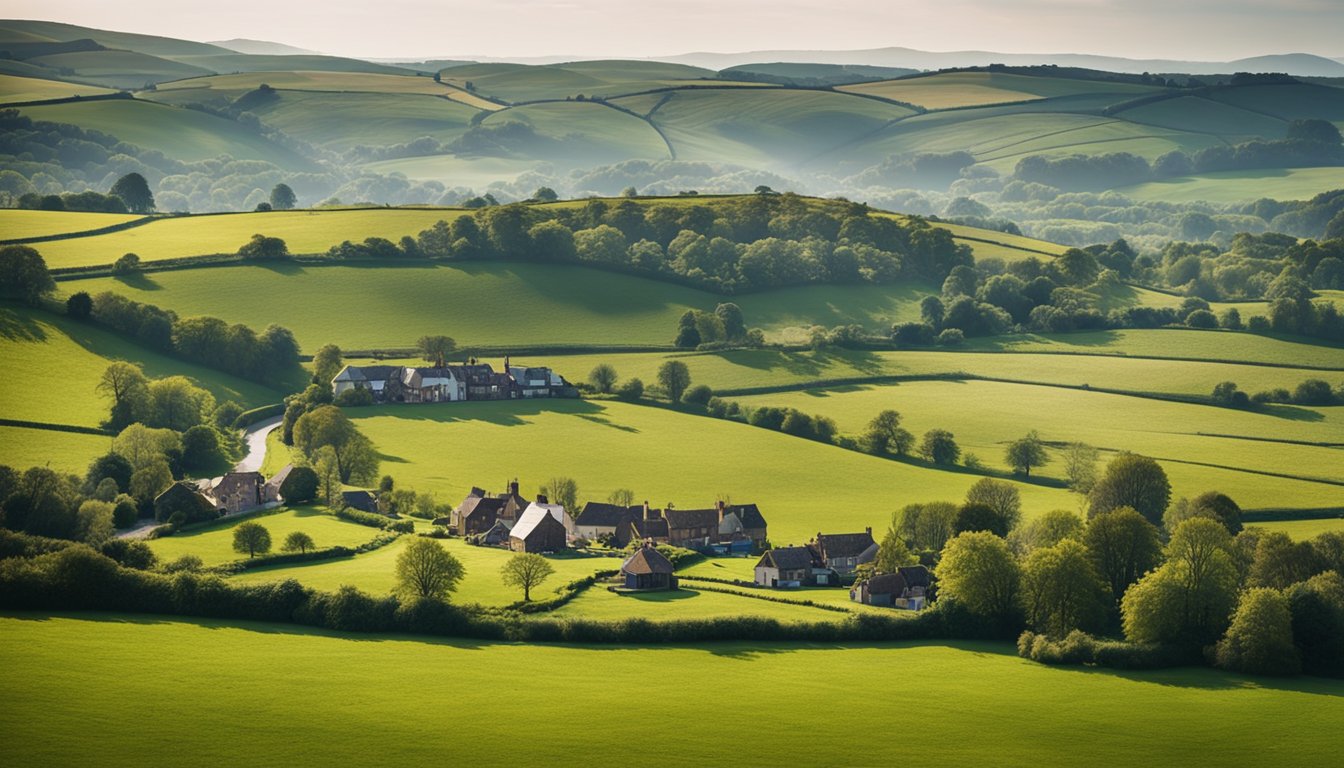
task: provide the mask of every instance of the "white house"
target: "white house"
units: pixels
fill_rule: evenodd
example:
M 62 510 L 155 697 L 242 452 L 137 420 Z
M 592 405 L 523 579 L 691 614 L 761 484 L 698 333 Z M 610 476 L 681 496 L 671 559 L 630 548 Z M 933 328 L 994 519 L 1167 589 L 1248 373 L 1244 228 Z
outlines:
M 567 541 L 572 542 L 577 536 L 575 521 L 573 517 L 569 515 L 563 506 L 559 504 L 549 503 L 543 499 L 531 502 L 519 517 L 520 524 L 526 518 L 534 516 L 528 513 L 548 513 L 564 526 Z

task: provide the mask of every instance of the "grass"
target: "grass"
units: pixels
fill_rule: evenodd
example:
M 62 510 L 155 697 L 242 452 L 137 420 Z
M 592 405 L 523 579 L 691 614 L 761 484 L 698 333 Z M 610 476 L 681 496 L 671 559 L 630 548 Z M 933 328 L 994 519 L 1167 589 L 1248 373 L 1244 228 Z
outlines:
M 245 742 L 250 765 L 269 766 L 348 761 L 356 753 L 404 765 L 604 765 L 629 760 L 631 744 L 651 745 L 666 763 L 681 758 L 702 766 L 740 765 L 772 754 L 821 755 L 836 765 L 898 763 L 1037 765 L 1070 762 L 1085 739 L 1089 765 L 1184 764 L 1315 766 L 1332 762 L 1344 709 L 1337 682 L 1312 679 L 1253 679 L 1205 668 L 1128 673 L 1047 667 L 1016 658 L 1005 643 L 891 644 L 830 648 L 801 644 L 718 644 L 708 647 L 606 648 L 522 645 L 337 634 L 255 623 L 186 622 L 135 616 L 15 614 L 0 620 L 0 650 L 13 671 L 0 684 L 7 706 L 0 709 L 9 765 L 74 764 L 95 753 L 103 766 L 175 765 L 187 753 L 198 766 L 234 765 Z M 724 742 L 710 742 L 696 729 L 667 728 L 667 723 L 704 719 L 708 690 L 718 711 L 759 711 L 763 681 L 804 681 L 814 701 L 847 701 L 851 706 L 775 707 Z M 916 698 L 925 723 L 936 723 L 937 738 L 856 739 L 853 709 L 879 721 L 905 722 Z M 211 726 L 148 734 L 126 727 L 123 713 L 168 706 L 185 722 L 209 722 Z M 412 702 L 451 701 L 455 709 L 496 715 L 456 718 L 451 729 L 427 728 L 423 718 L 393 716 Z M 610 739 L 599 725 L 620 718 L 622 738 Z M 527 738 L 501 738 L 501 722 Z M 32 712 L 43 712 L 42 728 L 31 727 Z M 219 718 L 218 712 L 243 712 L 247 718 Z
M 113 88 L 141 88 L 148 82 L 158 82 L 208 74 L 209 70 L 137 51 L 109 49 L 56 54 L 34 57 L 28 62 L 58 70 L 70 70 L 82 80 L 90 81 Z
M 1117 189 L 1119 193 L 1136 200 L 1182 202 L 1204 201 L 1218 203 L 1228 203 L 1253 200 L 1268 197 L 1279 200 L 1306 200 L 1322 192 L 1344 187 L 1344 169 L 1333 167 L 1232 171 L 1166 179 Z
M 1114 94 L 1116 102 L 1157 91 L 1155 87 L 1132 84 L 984 72 L 953 72 L 926 76 L 842 86 L 839 90 L 876 96 L 918 105 L 931 110 L 986 105 L 1064 96 L 1101 93 Z
M 186 79 L 160 85 L 159 91 L 206 89 L 243 92 L 256 89 L 263 83 L 280 90 L 351 92 L 386 94 L 415 94 L 444 95 L 451 90 L 427 77 L 362 72 L 293 70 L 289 71 L 244 72 Z
M 638 117 L 599 103 L 574 101 L 526 105 L 492 113 L 480 123 L 487 128 L 513 122 L 520 122 L 531 126 L 538 137 L 519 146 L 509 145 L 514 154 L 530 158 L 547 160 L 570 168 L 615 163 L 630 159 L 666 160 L 672 158 L 667 145 L 653 127 Z
M 1034 429 L 1051 442 L 1084 442 L 1109 451 L 1127 450 L 1160 459 L 1172 480 L 1174 496 L 1193 496 L 1211 489 L 1224 491 L 1246 508 L 1328 507 L 1344 493 L 1344 486 L 1255 474 L 1262 471 L 1304 478 L 1344 481 L 1344 449 L 1270 442 L 1265 440 L 1295 440 L 1344 444 L 1344 415 L 1339 408 L 1321 409 L 1278 407 L 1265 414 L 1091 392 L 992 382 L 933 382 L 781 393 L 736 399 L 743 404 L 785 406 L 832 417 L 843 433 L 858 434 L 873 415 L 888 407 L 902 412 L 904 426 L 917 436 L 934 427 L 952 431 L 963 451 L 971 451 L 989 466 L 1007 470 L 1003 457 L 1005 445 Z M 1063 469 L 1057 460 L 1037 473 L 1061 478 Z
M 1290 520 L 1278 520 L 1271 522 L 1262 522 L 1248 523 L 1246 527 L 1286 533 L 1292 538 L 1297 541 L 1312 539 L 1326 532 L 1344 532 L 1344 516 L 1335 518 Z
M 843 614 L 808 606 L 787 604 L 738 596 L 715 591 L 697 589 L 696 585 L 688 584 L 677 590 L 639 594 L 620 594 L 611 592 L 598 585 L 548 615 L 560 618 L 580 618 L 600 620 L 617 620 L 632 617 L 661 621 L 691 617 L 702 619 L 750 616 L 776 619 L 783 622 L 835 622 L 845 619 Z
M 15 103 L 66 98 L 76 96 L 87 96 L 113 93 L 110 89 L 94 86 L 50 80 L 10 75 L 0 75 L 0 103 Z
M 21 108 L 21 112 L 32 119 L 74 124 L 110 134 L 125 142 L 161 152 L 171 159 L 189 162 L 204 160 L 227 154 L 238 160 L 264 160 L 290 170 L 311 170 L 311 164 L 299 155 L 267 140 L 232 121 L 201 112 L 133 99 L 103 100 Z
M 118 335 L 50 313 L 11 306 L 0 306 L 0 355 L 8 375 L 0 385 L 0 417 L 14 419 L 95 427 L 107 418 L 110 401 L 94 391 L 100 376 L 113 360 L 125 360 L 140 364 L 151 379 L 184 374 L 212 392 L 218 400 L 234 400 L 247 409 L 279 401 L 283 395 L 280 391 L 150 351 Z
M 1186 131 L 1210 134 L 1243 140 L 1256 136 L 1268 138 L 1282 138 L 1287 126 L 1284 120 L 1204 98 L 1192 96 L 1183 96 L 1144 104 L 1118 113 L 1125 119 L 1138 123 Z
M 1168 329 L 1155 330 L 1130 329 L 1062 334 L 1041 334 L 973 340 L 967 343 L 971 349 L 1010 352 L 1035 352 L 1101 354 L 1230 361 L 1290 366 L 1324 367 L 1336 370 L 1344 369 L 1344 348 L 1318 345 L 1289 338 L 1274 338 L 1249 333 Z
M 658 507 L 673 503 L 684 508 L 710 505 L 722 493 L 738 503 L 758 503 L 769 524 L 770 539 L 780 545 L 805 542 L 819 530 L 852 531 L 885 525 L 892 511 L 912 502 L 962 498 L 977 476 L 968 473 L 921 468 L 727 421 L 687 415 L 659 408 L 612 402 L 555 400 L 448 404 L 420 407 L 382 406 L 350 411 L 350 415 L 383 455 L 381 472 L 392 475 L 400 487 L 433 492 L 443 499 L 459 499 L 474 485 L 498 485 L 492 478 L 518 477 L 529 494 L 552 477 L 567 476 L 576 479 L 580 500 L 604 500 L 616 488 L 629 488 Z M 1036 485 L 1020 485 L 1028 514 L 1074 504 L 1066 491 Z M 796 481 L 781 481 L 792 473 Z
M 325 590 L 333 590 L 350 583 L 369 593 L 385 594 L 396 589 L 395 561 L 410 540 L 404 536 L 395 543 L 351 558 L 293 566 L 259 569 L 245 572 L 230 579 L 242 583 L 257 583 L 292 578 L 307 586 Z M 459 539 L 440 541 L 464 566 L 465 575 L 452 597 L 455 602 L 497 606 L 509 605 L 522 599 L 521 589 L 503 586 L 499 570 L 514 553 L 504 549 L 472 546 Z M 599 571 L 619 569 L 621 559 L 607 557 L 574 555 L 561 557 L 548 557 L 556 573 L 533 592 L 533 600 L 550 598 L 558 588 Z M 372 536 L 374 529 L 357 525 L 361 528 Z
M 91 460 L 111 451 L 112 437 L 105 436 L 19 427 L 0 426 L 0 464 L 21 471 L 34 466 L 47 467 L 59 472 L 83 475 Z
M 496 181 L 513 182 L 522 174 L 537 167 L 542 162 L 538 160 L 491 157 L 469 157 L 453 155 L 432 155 L 395 159 L 366 164 L 362 167 L 372 172 L 382 174 L 401 173 L 409 179 L 419 181 L 438 181 L 447 185 L 484 189 Z
M 409 142 L 424 136 L 431 136 L 445 143 L 466 131 L 472 118 L 479 110 L 446 98 L 447 90 L 440 88 L 440 93 L 431 96 L 413 93 L 311 92 L 280 90 L 278 98 L 252 110 L 266 123 L 298 139 L 339 151 L 358 145 L 380 146 Z M 435 84 L 426 78 L 395 78 L 426 81 L 430 86 Z
M 543 99 L 563 99 L 583 95 L 615 95 L 671 85 L 690 80 L 716 76 L 712 70 L 677 64 L 647 61 L 610 61 L 597 60 L 561 64 L 532 66 L 520 64 L 502 63 L 477 64 L 452 67 L 441 71 L 443 81 L 465 89 L 470 82 L 473 92 L 510 102 L 522 102 Z
M 0 210 L 0 231 L 6 240 L 66 234 L 106 227 L 142 218 L 134 214 L 114 214 L 64 211 L 45 211 L 5 208 Z M 43 244 L 32 246 L 41 249 Z
M 301 531 L 311 536 L 317 548 L 339 546 L 354 547 L 369 541 L 380 533 L 377 529 L 338 519 L 324 509 L 313 507 L 303 507 L 240 519 L 224 520 L 207 528 L 190 531 L 148 541 L 161 562 L 168 562 L 188 554 L 199 556 L 207 567 L 248 558 L 246 554 L 239 554 L 233 550 L 233 534 L 236 527 L 244 522 L 257 522 L 267 529 L 271 537 L 271 554 L 278 554 L 287 536 L 292 532 Z

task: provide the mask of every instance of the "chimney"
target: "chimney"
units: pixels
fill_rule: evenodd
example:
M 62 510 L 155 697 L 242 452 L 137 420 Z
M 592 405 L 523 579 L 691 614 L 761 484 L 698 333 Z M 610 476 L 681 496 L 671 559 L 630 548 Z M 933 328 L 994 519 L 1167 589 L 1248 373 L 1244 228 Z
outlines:
M 510 364 L 510 356 L 506 354 L 504 361 L 504 372 L 507 373 L 509 372 Z
M 716 507 L 718 519 L 719 522 L 722 523 L 724 519 L 725 515 L 725 504 L 721 499 L 716 502 Z
M 649 503 L 646 499 L 643 503 L 642 518 L 646 520 L 650 519 L 650 507 Z
M 508 484 L 508 488 L 509 494 L 514 495 L 519 495 L 519 483 L 516 477 L 513 481 Z
M 871 539 L 872 532 L 872 528 L 873 527 L 869 526 L 865 528 L 865 531 L 869 536 Z
M 548 499 L 546 495 L 538 493 L 536 500 L 537 504 L 544 504 L 548 503 Z

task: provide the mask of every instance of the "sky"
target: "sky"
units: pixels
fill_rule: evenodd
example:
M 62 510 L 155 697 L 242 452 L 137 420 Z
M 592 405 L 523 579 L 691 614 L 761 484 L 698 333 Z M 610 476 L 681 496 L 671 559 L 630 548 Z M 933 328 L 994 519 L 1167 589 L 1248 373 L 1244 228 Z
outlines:
M 0 15 L 207 41 L 240 37 L 274 41 L 331 54 L 373 58 L 432 58 L 575 56 L 584 58 L 664 56 L 697 51 L 734 52 L 766 49 L 838 50 L 899 46 L 932 51 L 983 50 L 1011 53 L 1085 53 L 1140 58 L 1222 61 L 1273 53 L 1303 52 L 1344 58 L 1344 0 L 469 0 L 234 0 L 224 3 L 189 0 L 0 0 Z

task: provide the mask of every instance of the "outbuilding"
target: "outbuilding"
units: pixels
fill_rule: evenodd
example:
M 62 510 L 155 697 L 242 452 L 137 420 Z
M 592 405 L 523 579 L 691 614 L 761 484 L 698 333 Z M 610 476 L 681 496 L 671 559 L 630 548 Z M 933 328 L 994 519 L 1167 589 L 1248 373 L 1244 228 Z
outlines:
M 676 589 L 677 583 L 672 564 L 665 556 L 649 543 L 645 543 L 624 561 L 620 570 L 625 589 L 630 590 L 651 591 Z

